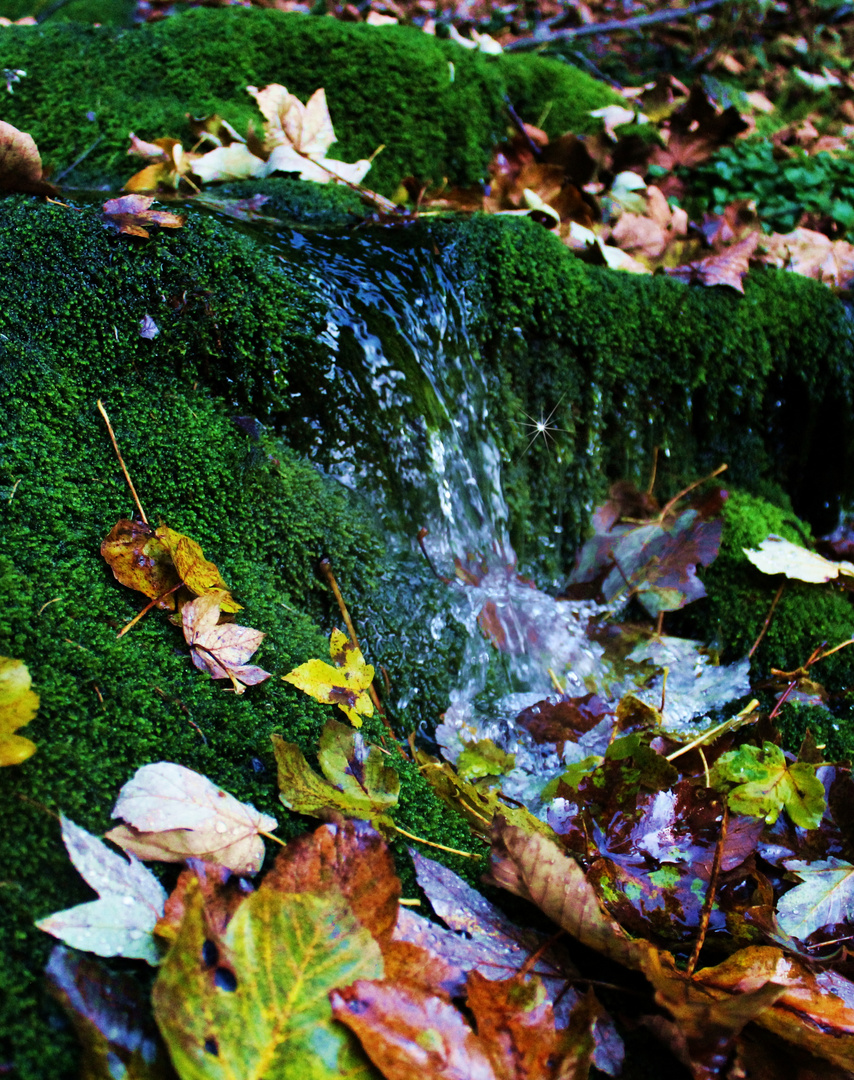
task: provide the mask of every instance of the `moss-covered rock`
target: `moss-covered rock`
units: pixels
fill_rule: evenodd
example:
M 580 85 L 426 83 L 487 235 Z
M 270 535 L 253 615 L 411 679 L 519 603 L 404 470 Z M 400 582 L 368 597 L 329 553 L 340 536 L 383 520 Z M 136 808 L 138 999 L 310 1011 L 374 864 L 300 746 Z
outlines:
M 281 82 L 305 101 L 319 87 L 325 87 L 338 142 L 334 154 L 347 161 L 369 156 L 384 145 L 370 172 L 370 186 L 389 195 L 405 175 L 466 185 L 483 180 L 493 145 L 503 136 L 507 123 L 505 96 L 518 92 L 525 119 L 532 122 L 556 96 L 562 130 L 585 131 L 597 126 L 587 112 L 618 99 L 613 91 L 571 67 L 547 61 L 488 57 L 407 27 L 343 24 L 335 19 L 233 7 L 227 10 L 193 9 L 159 23 L 127 29 L 66 24 L 7 28 L 0 39 L 0 66 L 28 72 L 4 103 L 4 120 L 32 133 L 47 164 L 62 173 L 86 150 L 88 155 L 67 178 L 78 185 L 125 181 L 133 170 L 127 156 L 129 130 L 148 140 L 168 136 L 193 141 L 187 117 L 219 113 L 244 133 L 250 121 L 260 128 L 260 117 L 246 86 Z
M 246 397 L 284 383 L 298 359 L 304 377 L 312 371 L 319 306 L 272 258 L 234 230 L 197 216 L 182 230 L 139 245 L 105 227 L 97 213 L 7 198 L 0 209 L 4 301 L 0 315 L 0 395 L 4 401 L 0 461 L 4 524 L 0 538 L 0 654 L 25 659 L 42 700 L 39 714 L 27 729 L 39 751 L 20 767 L 0 769 L 0 852 L 4 918 L 0 927 L 0 1060 L 14 1060 L 21 1078 L 76 1076 L 73 1040 L 43 996 L 40 974 L 52 941 L 33 927 L 34 919 L 87 897 L 61 845 L 56 817 L 59 812 L 98 834 L 107 827 L 118 790 L 141 764 L 157 760 L 178 761 L 279 818 L 283 837 L 304 827 L 278 803 L 269 735 L 275 729 L 312 753 L 328 710 L 277 677 L 309 658 L 328 654 L 328 630 L 337 618 L 313 569 L 316 558 L 326 553 L 353 598 L 372 595 L 382 611 L 382 577 L 392 576 L 371 511 L 275 440 L 252 438 L 231 419 Z M 140 610 L 140 596 L 118 584 L 99 554 L 100 542 L 118 518 L 132 513 L 132 502 L 96 405 L 103 398 L 147 515 L 197 539 L 244 605 L 238 620 L 268 634 L 255 659 L 275 676 L 240 698 L 192 667 L 181 631 L 153 611 L 120 640 L 115 632 Z M 418 773 L 410 769 L 398 813 L 402 827 L 460 847 L 471 843 L 460 823 L 448 821 Z M 425 680 L 438 686 L 450 676 L 440 647 Z M 139 321 L 152 311 L 161 333 L 152 340 L 141 338 Z M 393 632 L 399 612 L 375 618 L 375 636 Z M 382 727 L 374 720 L 365 733 L 377 739 Z

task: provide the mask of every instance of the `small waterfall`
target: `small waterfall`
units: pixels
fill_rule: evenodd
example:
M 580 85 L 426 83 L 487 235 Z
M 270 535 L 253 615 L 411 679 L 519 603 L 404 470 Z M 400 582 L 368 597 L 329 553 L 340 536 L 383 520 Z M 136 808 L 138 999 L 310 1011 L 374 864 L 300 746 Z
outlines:
M 562 762 L 533 743 L 514 723 L 517 713 L 555 690 L 550 671 L 569 671 L 568 688 L 585 694 L 584 677 L 598 668 L 602 650 L 584 635 L 589 616 L 603 610 L 592 603 L 561 603 L 519 575 L 508 535 L 508 509 L 501 487 L 502 453 L 494 434 L 486 376 L 467 325 L 470 313 L 464 291 L 445 274 L 439 260 L 428 251 L 372 230 L 369 236 L 283 235 L 280 239 L 282 258 L 298 264 L 327 299 L 329 320 L 322 340 L 333 359 L 323 386 L 294 400 L 304 411 L 304 428 L 297 442 L 330 476 L 370 497 L 412 579 L 414 555 L 422 575 L 431 569 L 447 582 L 447 610 L 433 615 L 427 629 L 437 639 L 447 618 L 464 626 L 468 640 L 455 687 L 436 737 L 453 759 L 467 740 L 489 737 L 512 753 L 541 788 L 545 772 L 561 772 Z M 416 548 L 416 537 L 422 528 L 424 556 Z

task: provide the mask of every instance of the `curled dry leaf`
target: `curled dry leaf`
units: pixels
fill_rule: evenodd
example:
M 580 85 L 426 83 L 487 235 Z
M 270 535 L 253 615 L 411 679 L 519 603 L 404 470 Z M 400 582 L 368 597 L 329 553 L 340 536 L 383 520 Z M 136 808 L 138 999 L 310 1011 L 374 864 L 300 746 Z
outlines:
M 18 728 L 25 726 L 35 717 L 39 706 L 39 697 L 31 688 L 31 676 L 25 663 L 20 660 L 0 656 L 0 766 L 15 765 L 24 761 L 36 752 L 36 746 L 31 740 L 15 734 Z
M 713 254 L 684 266 L 664 268 L 666 273 L 684 282 L 698 282 L 704 286 L 723 285 L 729 286 L 744 295 L 743 277 L 748 273 L 750 259 L 758 246 L 760 233 L 755 231 L 719 253 Z
M 179 586 L 181 581 L 168 548 L 147 523 L 128 519 L 120 519 L 101 544 L 101 555 L 107 562 L 119 582 L 151 598 L 160 597 L 157 606 L 169 610 L 174 610 L 176 602 L 173 590 Z
M 99 899 L 55 913 L 35 923 L 38 927 L 74 947 L 103 956 L 120 956 L 133 959 L 142 959 L 153 965 L 159 963 L 160 955 L 152 936 L 153 929 L 164 909 L 166 894 L 154 875 L 131 854 L 129 862 L 82 828 L 63 816 L 61 820 L 63 840 L 72 862 L 85 881 L 98 893 Z
M 128 823 L 109 831 L 107 838 L 142 859 L 179 862 L 191 856 L 223 866 L 237 874 L 253 875 L 258 872 L 264 857 L 264 844 L 259 833 L 275 830 L 278 826 L 276 819 L 262 814 L 250 804 L 240 802 L 204 776 L 182 766 L 167 761 L 142 766 L 130 781 L 124 785 L 112 813 Z
M 742 549 L 750 562 L 765 574 L 784 574 L 787 578 L 813 583 L 822 583 L 832 581 L 842 577 L 854 577 L 854 564 L 846 561 L 841 562 L 828 560 L 820 555 L 775 535 L 770 535 L 755 549 Z
M 155 225 L 165 228 L 182 228 L 185 222 L 185 216 L 165 211 L 151 210 L 154 197 L 133 194 L 108 201 L 103 205 L 105 219 L 121 233 L 146 238 L 150 237 L 149 226 Z
M 149 165 L 135 174 L 125 183 L 123 190 L 130 193 L 155 191 L 162 186 L 176 191 L 184 180 L 190 187 L 195 188 L 188 176 L 192 169 L 192 160 L 184 151 L 180 142 L 176 139 L 166 138 L 157 139 L 153 144 L 142 143 L 131 134 L 131 154 L 144 148 L 146 157 L 153 157 L 153 148 L 157 147 L 160 153 L 154 164 Z
M 232 623 L 218 623 L 222 600 L 219 590 L 213 590 L 184 605 L 181 614 L 185 638 L 191 647 L 191 656 L 195 666 L 215 679 L 230 679 L 237 694 L 243 694 L 248 685 L 255 685 L 270 677 L 270 673 L 247 662 L 260 645 L 265 635 L 262 631 Z
M 12 191 L 42 195 L 52 195 L 56 193 L 56 188 L 44 180 L 41 159 L 36 144 L 31 135 L 21 131 L 10 124 L 0 121 L 0 190 Z

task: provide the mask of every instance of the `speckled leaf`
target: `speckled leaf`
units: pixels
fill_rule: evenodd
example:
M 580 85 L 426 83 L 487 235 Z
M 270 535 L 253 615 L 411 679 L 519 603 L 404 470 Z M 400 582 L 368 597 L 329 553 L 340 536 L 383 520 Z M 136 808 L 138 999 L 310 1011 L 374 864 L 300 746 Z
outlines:
M 106 846 L 103 842 L 63 816 L 61 820 L 63 839 L 72 862 L 83 878 L 98 894 L 100 899 L 58 912 L 35 923 L 38 927 L 74 947 L 100 955 L 142 959 L 153 965 L 159 963 L 160 955 L 151 933 L 164 908 L 166 893 L 153 874 L 131 855 L 129 862 Z
M 766 741 L 762 748 L 746 745 L 722 755 L 714 765 L 711 775 L 713 785 L 726 787 L 733 785 L 727 796 L 730 809 L 737 813 L 766 818 L 766 823 L 773 824 L 785 807 L 795 825 L 809 829 L 817 828 L 826 808 L 826 798 L 823 785 L 816 775 L 816 766 L 802 762 L 789 765 L 782 749 Z
M 331 719 L 325 726 L 320 741 L 319 759 L 326 778 L 320 776 L 312 770 L 298 746 L 285 741 L 275 734 L 271 736 L 277 763 L 280 798 L 285 806 L 297 812 L 321 818 L 334 818 L 337 814 L 370 820 L 375 826 L 393 824 L 387 812 L 398 803 L 399 779 L 395 770 L 385 764 L 384 756 L 377 746 L 366 746 L 360 734 Z
M 219 590 L 212 590 L 183 606 L 181 613 L 184 636 L 191 648 L 191 657 L 195 666 L 215 679 L 230 679 L 235 693 L 242 694 L 248 685 L 256 685 L 270 677 L 270 673 L 256 665 L 246 663 L 260 646 L 266 634 L 253 628 L 240 626 L 234 623 L 218 621 L 225 595 Z
M 784 932 L 798 939 L 805 940 L 822 927 L 851 922 L 854 918 L 854 864 L 833 857 L 812 862 L 794 859 L 785 860 L 783 864 L 787 870 L 796 874 L 802 879 L 802 883 L 784 894 L 777 903 L 777 915 L 779 924 Z
M 382 977 L 382 962 L 378 945 L 356 919 L 337 890 L 323 895 L 281 893 L 271 889 L 251 894 L 236 912 L 215 949 L 210 948 L 201 895 L 188 895 L 185 915 L 176 941 L 164 962 L 153 992 L 155 1015 L 182 1080 L 327 1080 L 340 1077 L 350 1080 L 365 1080 L 376 1075 L 345 1029 L 333 1021 L 328 993 L 357 979 Z
M 358 1035 L 366 1052 L 388 1080 L 412 1080 L 416 1077 L 431 1080 L 496 1080 L 496 1076 L 482 1042 L 454 1006 L 416 986 L 360 980 L 331 994 L 334 1015 Z
M 373 703 L 367 691 L 373 681 L 374 667 L 366 664 L 360 650 L 341 631 L 334 629 L 331 634 L 330 653 L 334 666 L 318 659 L 312 659 L 282 677 L 320 702 L 338 705 L 347 715 L 354 727 L 361 727 L 362 721 L 361 716 L 373 716 Z
M 181 580 L 177 573 L 169 550 L 148 524 L 127 519 L 120 519 L 101 544 L 101 554 L 111 568 L 116 579 L 122 584 L 152 598 L 162 597 L 156 606 L 173 611 L 176 603 L 174 593 L 168 591 L 177 587 Z
M 150 1004 L 138 980 L 130 975 L 111 971 L 100 961 L 57 945 L 52 952 L 45 972 L 48 989 L 64 1009 L 80 1041 L 82 1050 L 78 1080 L 174 1080 L 175 1074 L 151 1013 Z
M 169 550 L 179 576 L 193 593 L 200 596 L 212 590 L 220 590 L 220 607 L 222 611 L 232 613 L 241 610 L 241 606 L 234 601 L 216 565 L 204 558 L 203 551 L 199 544 L 190 538 L 171 529 L 164 525 L 157 529 L 155 534 Z
M 25 663 L 21 660 L 0 656 L 0 766 L 19 764 L 36 752 L 36 746 L 31 740 L 14 734 L 17 729 L 26 725 L 35 717 L 39 706 L 39 697 L 31 688 L 31 676 Z
M 219 864 L 238 874 L 251 875 L 258 872 L 264 857 L 264 845 L 259 833 L 274 831 L 278 826 L 276 819 L 260 813 L 251 804 L 242 803 L 200 774 L 174 763 L 160 762 L 143 766 L 123 787 L 111 814 L 125 820 L 130 828 L 114 828 L 106 837 L 142 858 L 173 862 L 183 861 L 189 854 Z

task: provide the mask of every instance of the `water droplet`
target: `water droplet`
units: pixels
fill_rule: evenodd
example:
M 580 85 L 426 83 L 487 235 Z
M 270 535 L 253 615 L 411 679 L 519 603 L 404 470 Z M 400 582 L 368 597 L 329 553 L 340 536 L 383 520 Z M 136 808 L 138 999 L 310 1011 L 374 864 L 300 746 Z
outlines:
M 227 827 L 225 823 L 221 821 L 217 821 L 215 824 L 215 831 L 221 834 L 225 833 L 227 831 Z

